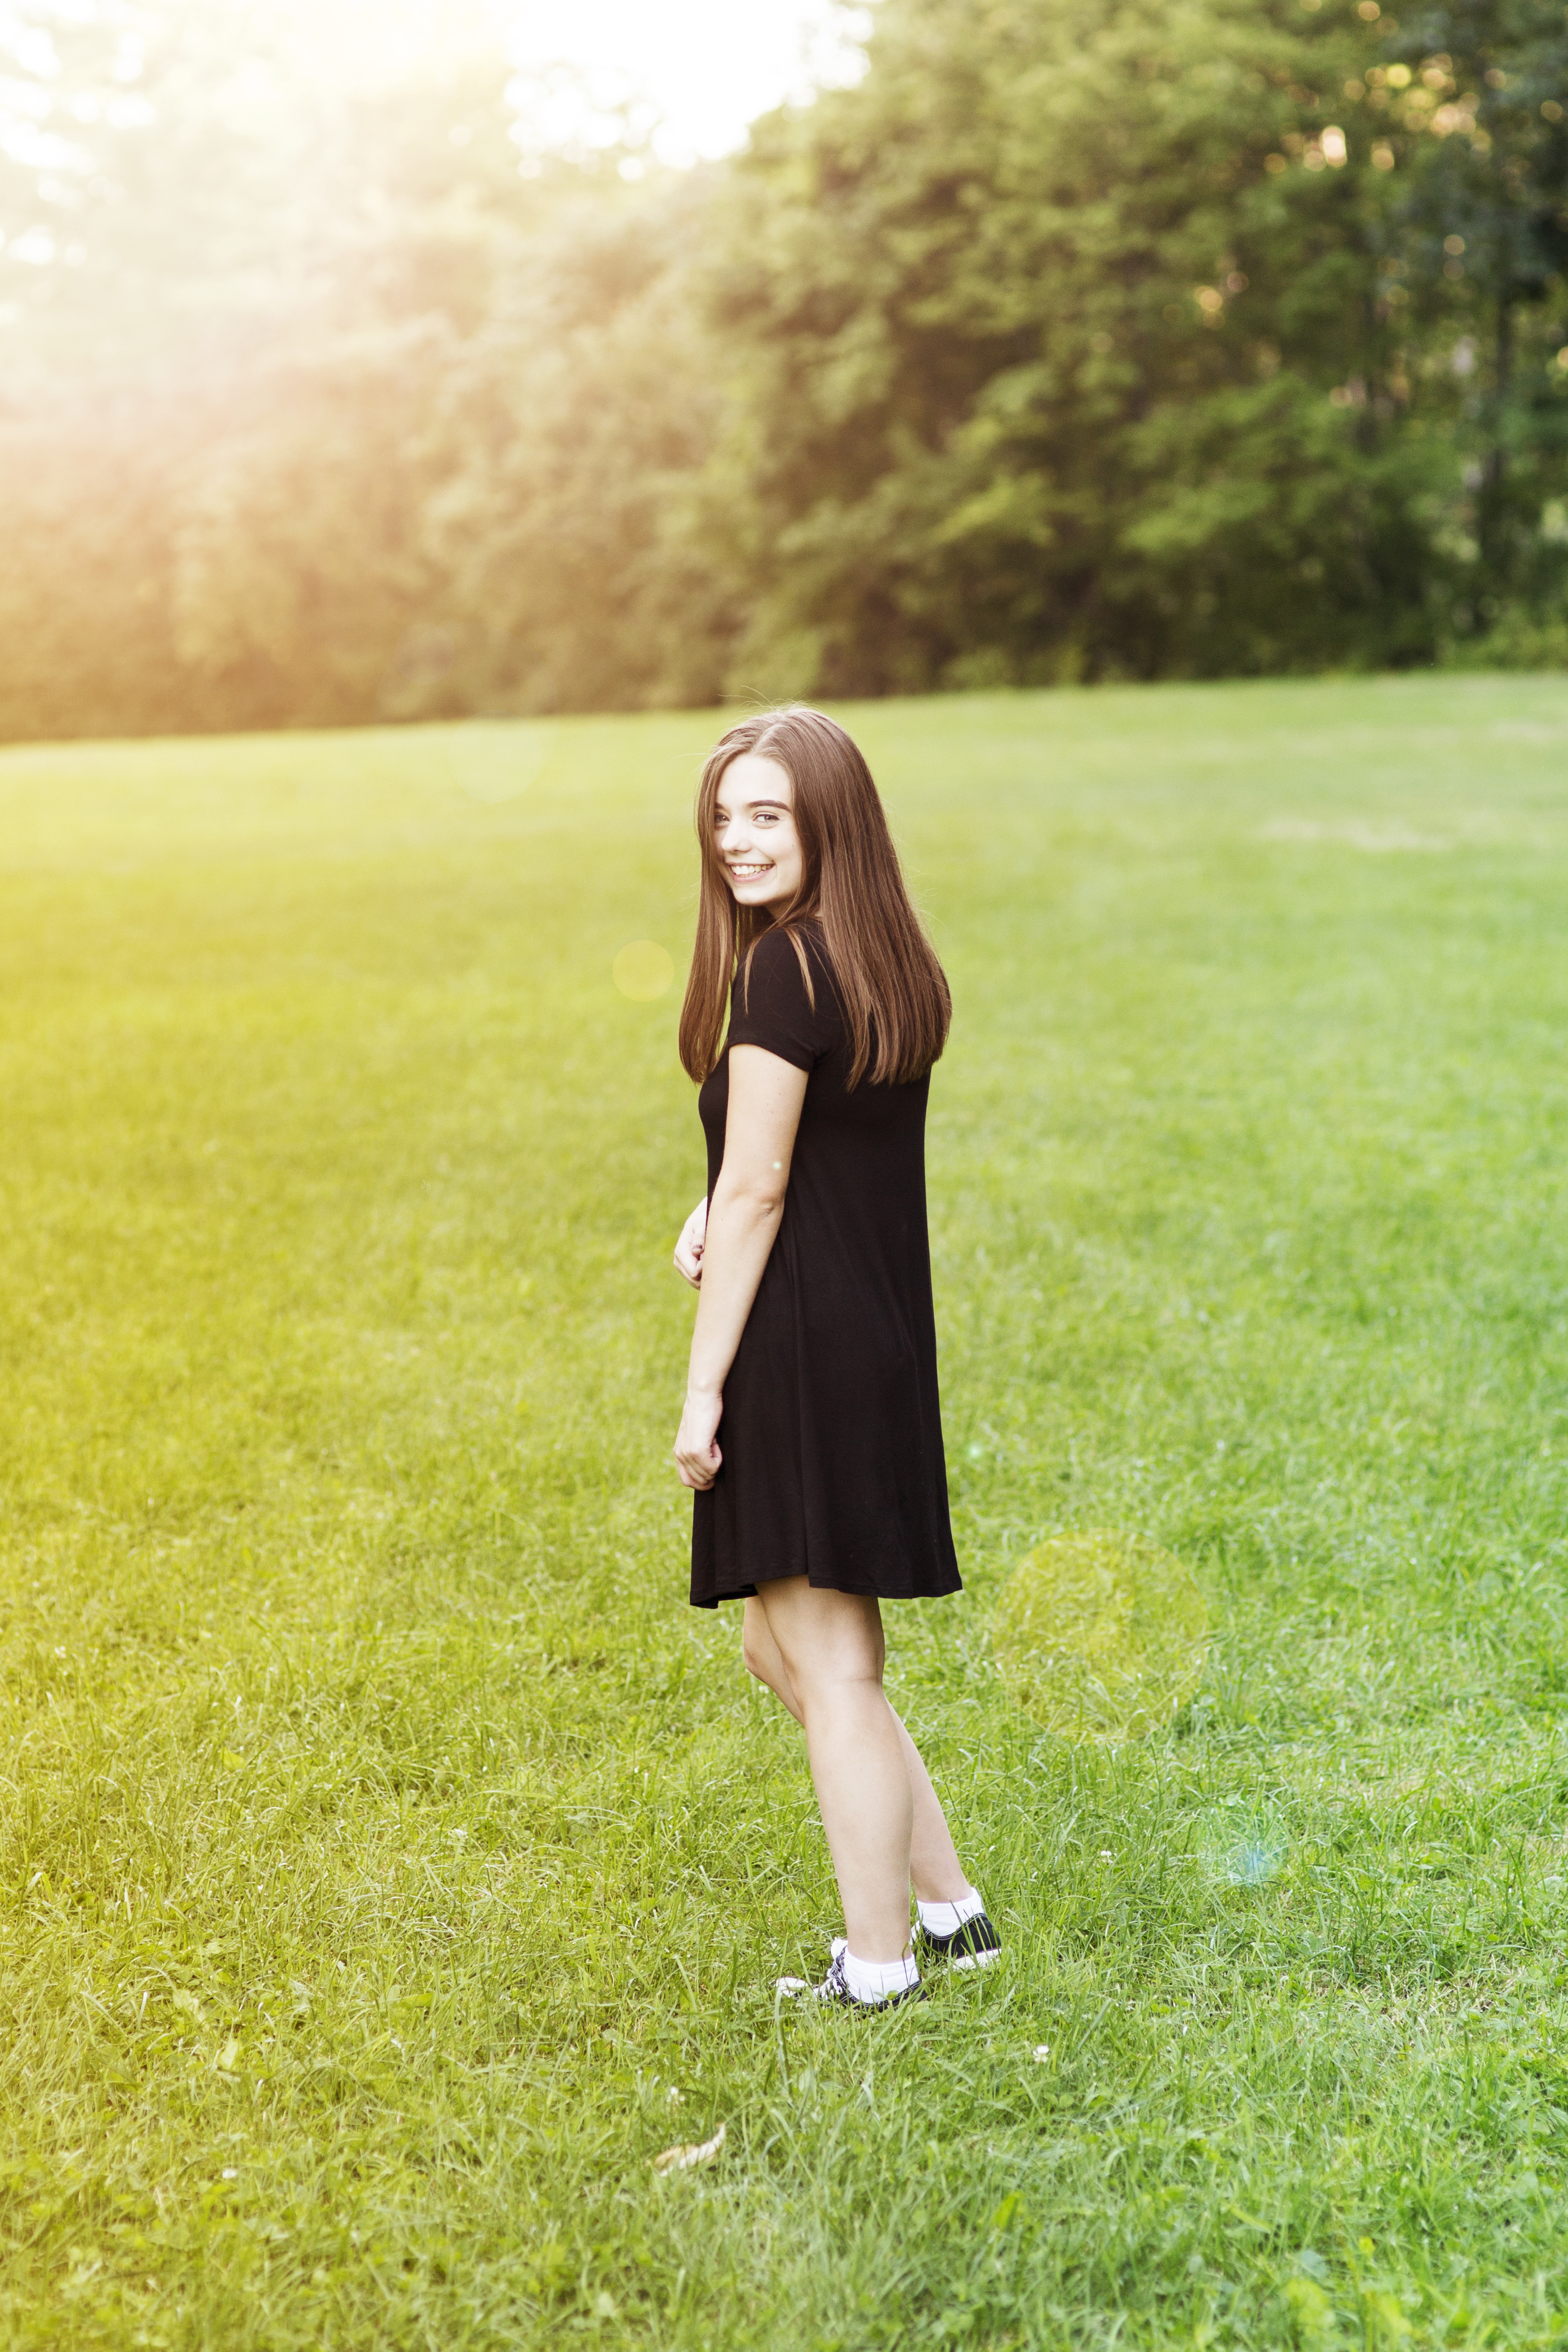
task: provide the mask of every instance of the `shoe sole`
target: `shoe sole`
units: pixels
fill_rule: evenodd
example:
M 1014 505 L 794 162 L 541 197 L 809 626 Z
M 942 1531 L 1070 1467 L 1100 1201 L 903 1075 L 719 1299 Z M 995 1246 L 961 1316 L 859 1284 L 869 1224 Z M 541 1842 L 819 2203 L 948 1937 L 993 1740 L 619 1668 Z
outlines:
M 929 1992 L 923 1982 L 918 1982 L 913 1987 L 875 2001 L 860 2001 L 852 1997 L 841 1998 L 819 1996 L 821 2007 L 837 2007 L 870 2013 L 879 2013 L 913 2000 L 929 2000 Z M 817 1989 L 807 1980 L 791 1977 L 775 1979 L 775 1998 L 798 1999 L 802 1994 L 817 1995 Z

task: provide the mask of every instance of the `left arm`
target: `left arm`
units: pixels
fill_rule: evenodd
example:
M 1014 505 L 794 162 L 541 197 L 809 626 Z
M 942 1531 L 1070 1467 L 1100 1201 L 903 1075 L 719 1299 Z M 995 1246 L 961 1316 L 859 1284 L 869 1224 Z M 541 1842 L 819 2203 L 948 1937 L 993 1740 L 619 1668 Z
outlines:
M 781 1223 L 793 1150 L 807 1083 L 807 1072 L 757 1045 L 736 1045 L 730 1050 L 729 1100 L 722 1166 L 709 1208 L 686 1402 L 674 1450 L 681 1483 L 702 1490 L 711 1486 L 722 1458 L 715 1438 L 722 1410 L 722 1391 Z

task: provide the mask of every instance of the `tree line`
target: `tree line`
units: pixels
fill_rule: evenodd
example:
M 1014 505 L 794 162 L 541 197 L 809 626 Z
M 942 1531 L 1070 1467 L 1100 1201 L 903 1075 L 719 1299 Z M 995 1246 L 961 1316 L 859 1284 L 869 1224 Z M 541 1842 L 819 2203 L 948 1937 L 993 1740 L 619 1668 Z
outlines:
M 346 95 L 315 86 L 286 43 L 263 54 L 239 0 L 187 0 L 152 17 L 51 3 L 23 8 L 7 32 L 12 135 L 1 149 L 0 732 L 16 737 L 282 725 L 1472 660 L 1528 666 L 1568 662 L 1568 16 L 1552 0 L 879 0 L 861 80 L 764 119 L 732 161 L 680 173 L 653 167 L 632 136 L 581 156 L 520 152 L 506 63 L 477 43 L 460 65 Z

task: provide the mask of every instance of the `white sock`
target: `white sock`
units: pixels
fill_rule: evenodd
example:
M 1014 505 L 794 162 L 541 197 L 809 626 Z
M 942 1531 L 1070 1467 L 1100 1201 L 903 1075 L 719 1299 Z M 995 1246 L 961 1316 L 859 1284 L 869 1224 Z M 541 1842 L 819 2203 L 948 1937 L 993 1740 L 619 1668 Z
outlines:
M 879 2001 L 920 1983 L 918 1969 L 911 1957 L 884 1963 L 858 1959 L 846 1946 L 840 1956 L 845 1981 L 852 1996 L 858 2001 Z
M 917 1900 L 917 1910 L 921 1925 L 931 1935 L 944 1937 L 953 1935 L 963 1924 L 984 1912 L 983 1896 L 971 1886 L 958 1901 L 951 1903 L 930 1903 Z

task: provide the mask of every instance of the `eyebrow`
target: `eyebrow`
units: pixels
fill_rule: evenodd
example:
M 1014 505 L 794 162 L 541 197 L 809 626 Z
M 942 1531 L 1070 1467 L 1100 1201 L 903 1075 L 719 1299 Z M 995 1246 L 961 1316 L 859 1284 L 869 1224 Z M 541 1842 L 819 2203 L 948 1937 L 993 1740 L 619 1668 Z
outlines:
M 742 806 L 754 810 L 767 808 L 776 809 L 786 813 L 790 813 L 790 804 L 774 799 L 762 798 L 741 803 Z M 721 802 L 716 801 L 714 806 L 715 817 L 721 813 L 723 805 Z

